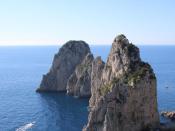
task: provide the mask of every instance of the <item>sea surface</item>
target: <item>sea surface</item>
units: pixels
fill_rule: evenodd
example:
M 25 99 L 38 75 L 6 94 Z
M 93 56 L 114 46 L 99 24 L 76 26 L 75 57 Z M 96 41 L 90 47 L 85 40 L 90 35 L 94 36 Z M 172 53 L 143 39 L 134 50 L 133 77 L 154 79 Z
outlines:
M 58 52 L 59 47 L 55 46 L 7 46 L 3 47 L 0 47 L 0 131 L 80 131 L 86 123 L 88 114 L 87 108 L 88 104 L 88 99 L 74 99 L 73 97 L 65 95 L 64 93 L 44 93 L 40 94 L 35 92 L 36 89 L 39 85 L 43 74 L 47 73 L 51 65 L 53 58 L 54 54 Z M 150 63 L 155 71 L 157 78 L 157 87 L 158 103 L 159 111 L 168 110 L 175 110 L 175 46 L 140 46 L 139 45 L 142 59 Z M 105 62 L 108 54 L 110 50 L 110 46 L 91 46 L 91 49 L 95 56 L 100 55 Z

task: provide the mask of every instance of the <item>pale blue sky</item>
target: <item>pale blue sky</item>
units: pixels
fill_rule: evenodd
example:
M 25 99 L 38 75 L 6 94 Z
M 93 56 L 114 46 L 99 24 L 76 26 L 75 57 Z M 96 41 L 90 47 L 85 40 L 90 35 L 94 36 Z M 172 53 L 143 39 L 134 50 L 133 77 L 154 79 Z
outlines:
M 80 40 L 84 40 L 90 44 L 111 44 L 114 38 L 118 34 L 123 33 L 127 36 L 129 40 L 136 44 L 175 44 L 175 0 L 0 0 L 0 45 L 45 45 L 55 45 L 62 44 L 67 41 L 71 39 Z

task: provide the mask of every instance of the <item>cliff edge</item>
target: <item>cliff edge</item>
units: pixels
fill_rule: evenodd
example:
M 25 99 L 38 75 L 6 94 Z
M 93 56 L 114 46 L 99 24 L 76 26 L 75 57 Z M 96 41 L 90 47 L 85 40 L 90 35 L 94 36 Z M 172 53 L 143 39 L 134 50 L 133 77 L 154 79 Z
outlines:
M 66 91 L 66 88 L 67 82 L 69 78 L 74 71 L 77 65 L 79 65 L 83 60 L 88 53 L 90 53 L 90 49 L 87 43 L 83 41 L 69 41 L 62 46 L 57 54 L 55 54 L 50 71 L 45 75 L 44 74 L 40 85 L 40 86 L 37 90 L 38 92 L 47 91 Z
M 92 94 L 89 105 L 90 110 L 88 118 L 88 122 L 82 131 L 137 131 L 153 129 L 159 126 L 159 116 L 157 108 L 156 78 L 152 68 L 149 64 L 144 62 L 141 60 L 139 50 L 136 46 L 129 42 L 127 38 L 123 35 L 119 35 L 114 39 L 110 53 L 108 57 L 107 62 L 104 67 L 100 68 L 102 70 L 92 70 L 92 74 L 94 72 L 99 75 L 93 75 L 92 79 L 91 81 L 95 82 L 91 88 Z
M 82 63 L 77 66 L 74 72 L 70 77 L 68 80 L 67 86 L 66 90 L 67 88 L 67 93 L 68 95 L 72 95 L 76 97 L 90 97 L 91 95 L 91 75 L 92 67 L 92 63 L 94 59 L 93 54 L 89 53 L 88 53 L 82 62 Z

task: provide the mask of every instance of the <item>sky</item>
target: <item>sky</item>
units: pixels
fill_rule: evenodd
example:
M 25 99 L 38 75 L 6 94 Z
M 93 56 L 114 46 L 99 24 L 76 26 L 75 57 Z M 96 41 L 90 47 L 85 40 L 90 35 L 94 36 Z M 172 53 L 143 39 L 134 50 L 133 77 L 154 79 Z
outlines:
M 175 44 L 175 0 L 0 0 L 0 45 L 59 45 L 64 43 L 69 40 L 83 40 L 90 44 L 94 45 L 99 44 L 111 44 L 116 35 L 121 34 L 125 34 L 130 41 L 135 44 L 146 45 L 144 44 L 155 45 L 168 45 Z

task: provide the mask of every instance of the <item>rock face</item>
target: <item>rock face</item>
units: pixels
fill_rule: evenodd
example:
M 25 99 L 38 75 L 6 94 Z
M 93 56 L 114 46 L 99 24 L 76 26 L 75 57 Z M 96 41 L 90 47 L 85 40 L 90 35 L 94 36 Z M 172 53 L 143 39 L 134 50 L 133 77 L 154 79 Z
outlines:
M 67 94 L 72 95 L 78 97 L 90 97 L 91 95 L 91 79 L 92 63 L 94 58 L 92 54 L 90 53 L 88 53 L 85 58 L 81 64 L 77 66 L 74 72 L 70 77 L 67 84 Z
M 174 111 L 170 112 L 166 111 L 165 112 L 161 112 L 161 116 L 168 118 L 173 121 L 175 120 L 175 112 Z
M 59 51 L 54 57 L 52 65 L 50 71 L 45 75 L 44 75 L 41 83 L 39 89 L 38 87 L 37 91 L 66 91 L 66 87 L 68 79 L 70 76 L 74 71 L 77 65 L 79 65 L 83 60 L 88 53 L 90 53 L 90 49 L 88 45 L 83 41 L 69 41 L 61 47 Z
M 104 68 L 105 64 L 102 60 L 101 57 L 98 57 L 93 61 L 92 66 L 91 81 L 91 96 L 89 104 L 90 109 L 94 106 L 99 97 L 100 96 L 99 91 L 98 92 L 100 86 L 99 86 L 101 83 L 101 78 L 102 72 Z
M 100 68 L 95 69 L 94 67 L 99 62 L 94 62 L 92 72 L 97 72 L 92 75 L 92 88 L 92 96 L 90 100 L 90 110 L 88 120 L 88 124 L 84 127 L 83 131 L 138 131 L 151 129 L 157 127 L 159 124 L 159 115 L 157 109 L 156 78 L 154 73 L 151 67 L 148 63 L 142 62 L 140 56 L 138 48 L 129 42 L 127 38 L 123 35 L 118 35 L 114 40 L 109 56 L 103 70 L 103 63 Z

